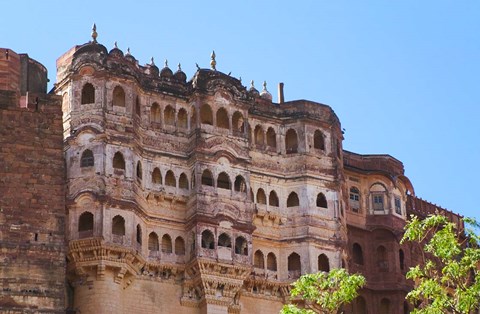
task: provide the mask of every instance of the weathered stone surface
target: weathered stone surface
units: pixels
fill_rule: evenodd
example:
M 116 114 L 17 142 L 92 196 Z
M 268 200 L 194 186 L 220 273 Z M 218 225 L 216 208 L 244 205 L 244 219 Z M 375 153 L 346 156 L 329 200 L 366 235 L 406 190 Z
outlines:
M 58 97 L 42 95 L 43 102 L 38 106 L 38 110 L 23 108 L 19 108 L 18 98 L 11 98 L 9 102 L 1 98 L 0 115 L 0 285 L 0 312 L 17 313 L 64 313 L 65 309 L 65 182 L 61 112 L 61 105 Z M 15 89 L 10 91 L 22 96 L 19 84 L 9 84 L 6 88 Z M 0 94 L 9 93 L 0 90 Z M 7 63 L 4 58 L 0 63 Z M 10 52 L 11 59 L 14 53 Z

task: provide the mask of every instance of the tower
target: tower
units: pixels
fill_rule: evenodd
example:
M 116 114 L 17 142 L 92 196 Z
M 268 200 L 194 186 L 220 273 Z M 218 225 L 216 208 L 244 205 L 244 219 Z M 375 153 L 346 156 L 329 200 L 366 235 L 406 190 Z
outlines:
M 211 69 L 199 68 L 190 81 L 180 67 L 175 73 L 165 64 L 161 70 L 153 62 L 142 67 L 128 49 L 125 54 L 116 46 L 110 51 L 96 41 L 96 35 L 91 42 L 73 48 L 58 59 L 55 93 L 62 96 L 67 180 L 67 203 L 68 277 L 73 293 L 73 307 L 85 313 L 122 312 L 246 313 L 269 310 L 278 312 L 289 293 L 289 284 L 301 274 L 341 266 L 346 236 L 344 211 L 345 200 L 341 142 L 343 138 L 338 118 L 329 106 L 307 101 L 273 103 L 265 84 L 261 94 L 253 85 L 248 89 L 237 79 L 217 70 L 216 55 L 212 54 Z

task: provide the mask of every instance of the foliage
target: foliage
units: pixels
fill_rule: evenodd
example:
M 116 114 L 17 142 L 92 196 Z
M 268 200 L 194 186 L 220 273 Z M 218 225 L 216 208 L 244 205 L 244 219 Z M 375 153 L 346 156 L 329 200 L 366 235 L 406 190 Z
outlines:
M 349 303 L 358 296 L 357 290 L 365 285 L 366 282 L 364 276 L 357 274 L 350 274 L 343 268 L 333 269 L 328 273 L 322 272 L 311 274 L 307 274 L 300 277 L 300 279 L 293 283 L 294 287 L 291 292 L 291 297 L 299 297 L 305 301 L 305 308 L 299 308 L 292 304 L 285 305 L 280 314 L 295 314 L 336 313 L 343 304 Z
M 480 239 L 474 230 L 480 226 L 472 219 L 464 218 L 467 228 L 464 233 L 456 229 L 456 225 L 443 216 L 436 214 L 421 220 L 417 217 L 413 216 L 406 226 L 404 236 L 401 243 L 409 241 L 423 246 L 423 263 L 411 268 L 405 277 L 414 281 L 414 288 L 406 297 L 411 303 L 416 305 L 416 309 L 411 313 L 424 314 L 460 313 L 469 314 L 480 307 Z

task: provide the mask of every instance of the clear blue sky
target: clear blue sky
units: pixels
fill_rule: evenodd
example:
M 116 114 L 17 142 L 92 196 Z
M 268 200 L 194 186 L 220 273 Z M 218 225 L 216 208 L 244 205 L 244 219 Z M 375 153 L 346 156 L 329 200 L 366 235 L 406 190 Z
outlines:
M 115 40 L 124 52 L 128 47 L 141 64 L 148 63 L 152 55 L 160 67 L 166 57 L 173 69 L 179 61 L 189 77 L 194 73 L 196 61 L 201 67 L 208 67 L 212 48 L 217 52 L 217 70 L 242 78 L 245 85 L 253 79 L 260 90 L 262 81 L 266 80 L 275 100 L 277 82 L 285 82 L 285 100 L 308 99 L 330 105 L 336 112 L 346 130 L 344 148 L 362 154 L 389 154 L 402 161 L 418 196 L 463 215 L 480 217 L 480 208 L 477 201 L 480 157 L 480 1 L 425 1 L 413 0 L 391 1 L 214 1 L 9 1 L 1 5 L 0 45 L 20 53 L 25 52 L 48 67 L 51 84 L 55 81 L 55 59 L 73 46 L 89 41 L 91 25 L 96 22 L 100 42 L 110 49 Z

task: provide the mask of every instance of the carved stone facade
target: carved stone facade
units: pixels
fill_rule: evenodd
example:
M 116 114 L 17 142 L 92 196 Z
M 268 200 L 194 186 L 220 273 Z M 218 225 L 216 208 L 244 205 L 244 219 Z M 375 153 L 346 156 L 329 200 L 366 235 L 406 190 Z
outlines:
M 67 171 L 68 252 L 68 276 L 74 292 L 73 308 L 85 314 L 94 308 L 98 312 L 131 312 L 130 307 L 146 294 L 151 294 L 151 299 L 142 301 L 146 312 L 167 311 L 161 307 L 168 302 L 177 311 L 200 313 L 278 312 L 289 293 L 289 284 L 301 274 L 319 271 L 318 257 L 322 256 L 329 267 L 340 267 L 346 256 L 345 246 L 346 240 L 344 175 L 341 152 L 342 134 L 338 118 L 329 106 L 307 101 L 299 101 L 275 104 L 266 90 L 260 93 L 252 87 L 248 91 L 239 80 L 213 69 L 199 69 L 190 82 L 180 69 L 174 73 L 166 66 L 160 70 L 154 64 L 140 66 L 134 57 L 115 48 L 110 51 L 100 44 L 92 42 L 73 48 L 57 61 L 58 73 L 55 93 L 63 98 L 65 147 Z M 112 302 L 104 302 L 103 288 Z
M 342 267 L 366 274 L 368 284 L 359 298 L 344 310 L 348 313 L 406 313 L 409 309 L 403 300 L 411 285 L 403 277 L 409 265 L 416 260 L 418 249 L 399 244 L 406 218 L 409 213 L 424 215 L 436 211 L 436 207 L 415 197 L 413 186 L 405 176 L 402 163 L 389 155 L 359 155 L 342 149 L 343 136 L 339 119 L 330 106 L 304 100 L 275 103 L 266 88 L 259 93 L 253 86 L 248 89 L 237 79 L 217 70 L 213 55 L 210 69 L 198 69 L 190 81 L 180 67 L 175 73 L 166 65 L 161 70 L 153 63 L 143 66 L 128 52 L 124 53 L 116 47 L 109 51 L 94 41 L 74 47 L 57 60 L 57 82 L 50 98 L 62 103 L 65 171 L 65 196 L 56 205 L 66 209 L 65 242 L 55 257 L 67 261 L 66 274 L 67 308 L 72 313 L 277 313 L 289 298 L 290 284 L 302 274 Z M 439 208 L 457 222 L 459 217 Z M 61 119 L 57 116 L 58 132 L 62 132 Z M 63 213 L 47 212 L 62 218 Z M 18 87 L 20 81 L 7 81 Z M 66 278 L 58 269 L 55 275 Z

